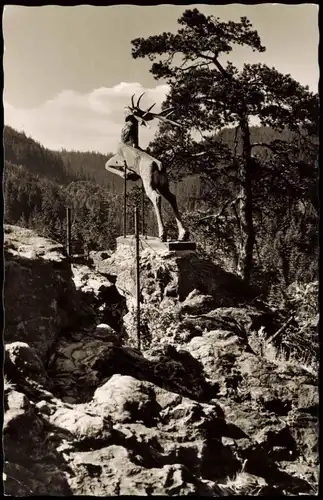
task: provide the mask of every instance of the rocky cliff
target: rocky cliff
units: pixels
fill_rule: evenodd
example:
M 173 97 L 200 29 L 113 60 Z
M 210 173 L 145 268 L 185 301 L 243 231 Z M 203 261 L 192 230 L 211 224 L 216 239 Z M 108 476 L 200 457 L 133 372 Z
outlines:
M 271 336 L 280 327 L 280 320 L 275 313 L 257 302 L 255 292 L 247 288 L 235 277 L 195 254 L 179 256 L 170 252 L 162 254 L 147 250 L 141 254 L 141 291 L 142 313 L 141 351 L 137 346 L 134 316 L 134 255 L 130 248 L 110 254 L 101 252 L 93 255 L 92 265 L 69 260 L 61 244 L 40 237 L 32 231 L 13 226 L 5 226 L 5 333 L 4 425 L 3 430 L 5 462 L 4 469 L 5 494 L 13 496 L 46 495 L 198 495 L 202 496 L 316 494 L 318 479 L 318 398 L 317 377 L 298 366 L 270 361 L 255 349 L 252 341 L 260 330 Z

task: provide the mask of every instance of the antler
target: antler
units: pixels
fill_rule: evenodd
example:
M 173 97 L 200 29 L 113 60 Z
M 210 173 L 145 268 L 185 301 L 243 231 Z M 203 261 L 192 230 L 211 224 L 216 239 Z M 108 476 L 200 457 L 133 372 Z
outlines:
M 170 107 L 163 110 L 159 113 L 157 114 L 153 114 L 154 118 L 156 118 L 164 122 L 164 123 L 167 122 L 175 126 L 181 127 L 183 126 L 179 123 L 178 123 L 175 121 L 168 118 L 171 114 L 173 114 L 175 110 L 173 107 Z
M 143 109 L 142 111 L 139 106 L 141 98 L 142 98 L 145 93 L 144 91 L 139 97 L 136 104 L 134 103 L 134 99 L 135 95 L 134 93 L 131 97 L 131 107 L 128 107 L 134 111 L 135 110 L 143 113 Z
M 131 97 L 131 102 L 132 106 L 128 108 L 132 110 L 132 112 L 136 119 L 143 125 L 147 126 L 147 122 L 152 120 L 155 118 L 160 120 L 164 122 L 167 122 L 175 126 L 182 127 L 182 125 L 168 118 L 174 111 L 174 108 L 170 107 L 163 110 L 159 113 L 151 113 L 151 109 L 155 106 L 156 103 L 152 104 L 146 111 L 140 109 L 139 105 L 141 99 L 145 93 L 144 91 L 139 97 L 135 106 L 134 102 L 134 98 L 135 94 Z
M 153 104 L 148 108 L 143 116 L 143 117 L 147 115 L 156 104 L 155 102 L 154 104 Z
M 164 116 L 168 115 L 166 116 L 168 116 L 174 112 L 174 108 L 170 107 L 171 108 L 167 108 L 159 113 L 159 115 Z
M 154 116 L 156 118 L 157 118 L 165 123 L 169 123 L 175 126 L 182 127 L 183 125 L 168 118 L 163 116 L 160 116 L 159 114 Z
M 145 93 L 144 91 L 140 96 L 137 101 L 136 108 L 140 109 L 139 106 L 140 101 L 143 96 Z

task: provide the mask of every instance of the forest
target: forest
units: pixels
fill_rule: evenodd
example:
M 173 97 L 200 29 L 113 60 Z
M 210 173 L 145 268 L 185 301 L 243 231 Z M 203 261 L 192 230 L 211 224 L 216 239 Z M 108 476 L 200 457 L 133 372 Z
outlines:
M 24 133 L 5 125 L 4 130 L 5 171 L 4 182 L 5 223 L 36 229 L 39 233 L 59 241 L 64 241 L 66 234 L 66 208 L 70 207 L 72 211 L 72 246 L 74 253 L 83 253 L 85 247 L 93 250 L 114 249 L 117 236 L 123 234 L 123 203 L 124 183 L 122 179 L 106 171 L 104 165 L 112 154 L 106 156 L 97 152 L 59 151 L 48 150 Z M 145 230 L 147 234 L 156 235 L 155 221 L 149 199 L 142 198 L 141 182 L 129 182 L 127 187 L 128 217 L 128 232 L 134 233 L 133 211 L 136 203 L 145 204 Z M 190 175 L 178 183 L 171 183 L 180 200 L 189 210 L 193 210 L 199 195 L 200 184 L 198 176 Z M 165 218 L 169 217 L 169 211 L 166 211 Z
M 6 126 L 4 132 L 5 165 L 4 172 L 4 222 L 36 229 L 39 233 L 59 241 L 64 241 L 66 233 L 66 207 L 72 207 L 72 243 L 74 253 L 82 253 L 85 246 L 93 250 L 114 249 L 117 236 L 121 235 L 123 230 L 123 180 L 105 171 L 104 164 L 108 158 L 98 153 L 63 152 L 49 151 L 34 140 Z M 255 165 L 254 178 L 254 206 L 256 225 L 256 248 L 254 259 L 253 279 L 272 290 L 287 286 L 296 281 L 310 282 L 316 278 L 318 271 L 318 200 L 316 167 L 294 170 L 289 178 L 287 169 L 277 170 L 272 153 L 264 149 L 262 163 L 272 164 L 272 171 L 268 170 L 267 176 L 261 174 L 261 168 Z M 169 168 L 169 176 L 173 179 L 172 186 L 185 219 L 195 240 L 202 251 L 232 272 L 237 262 L 237 236 L 235 230 L 235 211 L 229 208 L 217 217 L 212 216 L 221 211 L 227 200 L 234 200 L 234 187 L 227 182 L 230 170 L 227 165 L 223 174 L 216 179 L 205 170 L 194 174 L 186 172 L 184 177 L 177 183 L 178 169 Z M 253 142 L 270 142 L 284 136 L 285 141 L 292 144 L 294 139 L 288 132 L 276 133 L 269 127 L 252 127 L 251 132 Z M 131 214 L 136 203 L 142 204 L 141 183 L 128 182 L 128 232 L 133 233 L 134 229 Z M 158 235 L 154 214 L 149 200 L 144 198 L 146 215 L 145 224 L 145 234 Z M 234 147 L 235 129 L 226 128 L 217 137 L 218 143 L 224 144 L 232 151 Z M 175 237 L 176 231 L 170 209 L 165 203 L 163 207 L 166 224 L 171 234 Z

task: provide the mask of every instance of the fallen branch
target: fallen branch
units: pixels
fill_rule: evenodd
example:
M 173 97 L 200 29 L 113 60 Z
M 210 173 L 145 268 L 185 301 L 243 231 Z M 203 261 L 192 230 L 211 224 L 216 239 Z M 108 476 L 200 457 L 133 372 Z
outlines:
M 256 147 L 265 147 L 269 149 L 274 152 L 276 152 L 276 148 L 269 143 L 253 143 L 255 144 L 251 144 L 251 148 Z
M 206 152 L 208 151 L 203 151 L 198 153 L 193 153 L 189 156 L 196 157 L 202 156 L 208 153 Z
M 255 143 L 251 144 L 251 148 L 258 147 L 264 147 L 270 150 L 274 153 L 284 153 L 287 152 L 279 149 L 279 145 L 274 145 L 276 144 L 274 143 L 278 141 L 274 141 L 273 143 Z M 281 140 L 280 145 L 284 143 L 284 146 L 288 145 L 286 141 L 282 141 Z
M 200 222 L 207 219 L 214 218 L 215 220 L 221 216 L 222 216 L 224 212 L 229 205 L 230 207 L 234 206 L 241 198 L 240 194 L 239 196 L 232 201 L 227 201 L 223 206 L 220 211 L 216 214 L 214 214 L 201 218 L 199 222 Z
M 291 322 L 294 318 L 294 313 L 282 326 L 273 336 L 268 339 L 270 342 L 274 340 L 276 338 L 282 333 Z

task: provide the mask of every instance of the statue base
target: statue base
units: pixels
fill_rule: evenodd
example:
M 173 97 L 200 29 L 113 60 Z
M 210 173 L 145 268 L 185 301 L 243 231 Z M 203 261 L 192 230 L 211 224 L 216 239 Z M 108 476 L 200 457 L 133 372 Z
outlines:
M 150 236 L 146 236 L 140 235 L 140 250 L 150 249 L 159 252 L 174 252 L 179 253 L 186 252 L 194 253 L 196 250 L 196 243 L 191 241 L 172 241 L 162 242 L 159 238 Z M 135 248 L 136 243 L 134 235 L 127 235 L 127 237 L 121 236 L 117 238 L 117 250 L 121 249 L 121 247 L 128 247 Z

